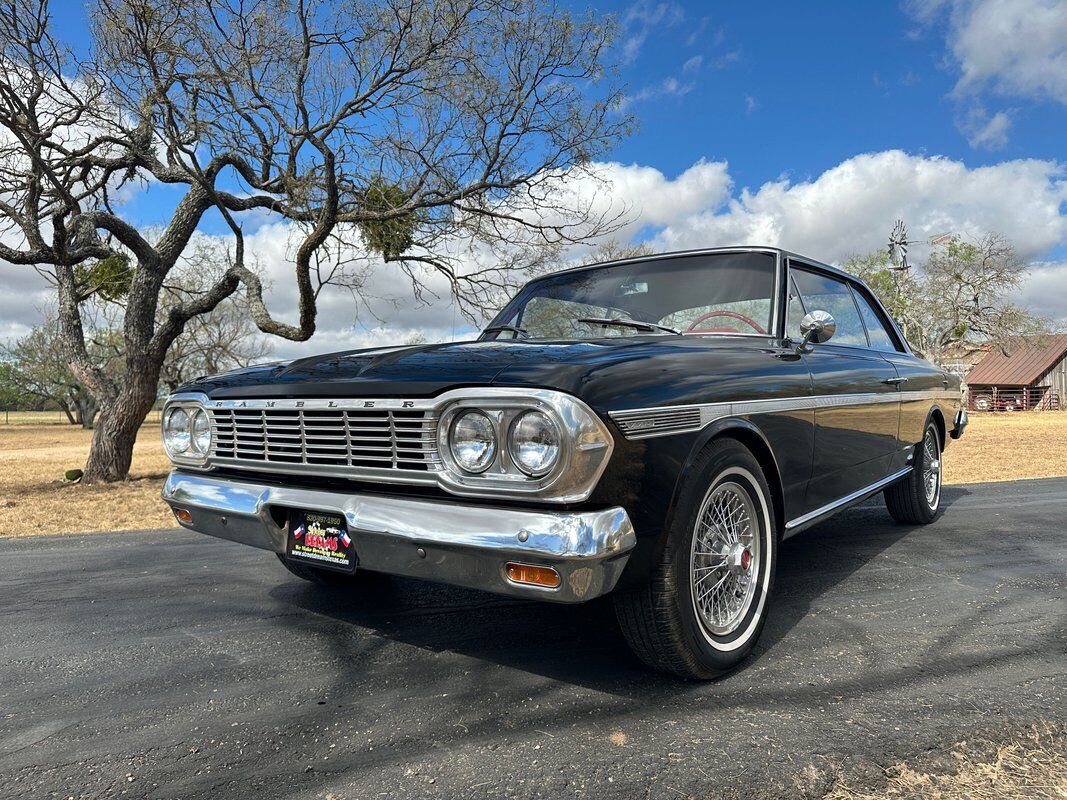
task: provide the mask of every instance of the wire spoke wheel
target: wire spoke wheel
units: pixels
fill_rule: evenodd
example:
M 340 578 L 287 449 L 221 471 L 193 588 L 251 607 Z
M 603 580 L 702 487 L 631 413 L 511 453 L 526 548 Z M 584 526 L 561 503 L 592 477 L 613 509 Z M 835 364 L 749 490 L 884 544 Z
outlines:
M 923 482 L 927 503 L 932 508 L 936 508 L 938 503 L 941 485 L 941 462 L 938 442 L 936 436 L 932 430 L 928 430 L 923 443 Z
M 745 618 L 755 596 L 762 555 L 757 514 L 754 501 L 748 491 L 739 483 L 727 481 L 713 487 L 706 497 L 697 518 L 692 543 L 690 570 L 694 603 L 702 625 L 715 636 L 725 636 L 734 632 Z

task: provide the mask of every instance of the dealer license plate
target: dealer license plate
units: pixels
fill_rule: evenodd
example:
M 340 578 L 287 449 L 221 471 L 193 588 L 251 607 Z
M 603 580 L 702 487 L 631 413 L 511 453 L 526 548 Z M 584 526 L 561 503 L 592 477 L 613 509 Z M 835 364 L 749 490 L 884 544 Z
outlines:
M 310 565 L 352 573 L 357 563 L 354 543 L 348 532 L 345 518 L 337 514 L 307 511 L 295 511 L 290 514 L 290 521 L 287 542 L 287 557 L 294 561 L 304 562 Z

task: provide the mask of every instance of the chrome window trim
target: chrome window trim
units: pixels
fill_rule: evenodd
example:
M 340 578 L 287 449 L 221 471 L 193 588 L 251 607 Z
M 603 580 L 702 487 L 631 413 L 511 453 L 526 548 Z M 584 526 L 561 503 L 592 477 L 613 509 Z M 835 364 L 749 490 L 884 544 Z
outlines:
M 734 401 L 700 404 L 652 407 L 612 411 L 607 414 L 619 427 L 627 439 L 632 440 L 695 432 L 720 419 L 770 413 L 782 413 L 830 408 L 919 401 L 924 400 L 954 400 L 954 409 L 962 405 L 961 393 L 950 390 L 916 390 L 832 395 L 813 395 L 797 397 Z M 687 415 L 689 420 L 683 424 L 677 421 Z M 699 412 L 699 420 L 692 419 Z
M 874 292 L 858 277 L 844 271 L 793 253 L 784 253 L 786 264 L 786 272 L 790 277 L 795 263 L 799 269 L 806 269 L 843 282 L 849 287 L 850 293 L 854 293 L 856 284 L 864 291 L 867 299 L 872 300 L 876 311 L 880 311 L 889 322 L 892 335 L 896 337 L 903 350 L 880 350 L 870 346 L 868 335 L 868 346 L 861 348 L 876 353 L 885 353 L 914 355 L 908 342 L 895 319 L 886 309 Z M 867 335 L 865 324 L 860 313 L 862 327 Z M 820 347 L 830 346 L 834 344 L 832 340 Z M 842 345 L 836 346 L 845 347 L 858 347 L 855 345 Z
M 182 467 L 204 471 L 220 468 L 271 474 L 317 475 L 381 483 L 437 486 L 450 493 L 461 497 L 500 497 L 562 503 L 579 502 L 589 497 L 607 467 L 615 442 L 605 422 L 580 399 L 556 390 L 494 387 L 475 387 L 452 390 L 432 398 L 242 398 L 212 399 L 200 392 L 174 394 L 164 404 L 164 415 L 171 406 L 201 406 L 208 409 L 289 410 L 395 410 L 428 412 L 436 424 L 449 418 L 453 410 L 464 407 L 525 410 L 532 407 L 548 413 L 563 434 L 564 454 L 547 475 L 531 478 L 516 469 L 510 471 L 502 460 L 508 457 L 506 426 L 511 415 L 501 413 L 498 430 L 498 458 L 488 471 L 475 475 L 463 472 L 451 462 L 447 439 L 449 426 L 437 424 L 439 464 L 424 471 L 408 471 L 391 467 L 339 466 L 226 458 L 210 455 L 204 462 L 172 461 Z
M 579 266 L 557 271 L 531 280 L 522 285 L 500 312 L 490 320 L 486 327 L 492 327 L 503 322 L 513 299 L 523 292 L 531 284 L 549 277 L 613 267 L 647 262 L 672 260 L 678 258 L 695 257 L 711 255 L 731 255 L 751 253 L 759 253 L 774 256 L 774 290 L 771 300 L 771 331 L 765 334 L 753 333 L 709 333 L 697 334 L 681 332 L 684 336 L 745 336 L 765 338 L 782 338 L 778 335 L 782 279 L 786 264 L 785 259 L 787 254 L 780 249 L 763 246 L 742 246 L 737 247 L 704 248 L 655 254 Z M 541 337 L 529 337 L 523 341 L 554 341 Z M 653 335 L 674 336 L 674 334 L 651 332 L 643 335 Z M 478 337 L 479 342 L 486 335 L 483 330 Z M 623 337 L 603 337 L 607 338 L 625 338 Z

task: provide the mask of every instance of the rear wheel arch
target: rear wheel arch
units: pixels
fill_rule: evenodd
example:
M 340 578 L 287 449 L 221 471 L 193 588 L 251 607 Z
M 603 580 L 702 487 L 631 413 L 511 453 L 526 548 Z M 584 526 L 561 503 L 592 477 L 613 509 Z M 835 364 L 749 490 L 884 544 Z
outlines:
M 947 428 L 944 416 L 940 408 L 935 405 L 931 410 L 928 419 L 928 424 L 931 420 L 935 425 L 939 439 L 939 446 L 942 451 L 947 447 Z M 924 425 L 924 432 L 927 426 Z

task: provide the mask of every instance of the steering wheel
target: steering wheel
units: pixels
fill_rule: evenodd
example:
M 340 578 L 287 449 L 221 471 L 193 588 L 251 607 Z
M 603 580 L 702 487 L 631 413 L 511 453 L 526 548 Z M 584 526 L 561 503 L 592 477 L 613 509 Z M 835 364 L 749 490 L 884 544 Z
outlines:
M 737 331 L 717 329 L 699 329 L 695 326 L 708 319 L 714 317 L 727 317 L 740 320 L 750 326 L 759 334 L 766 334 L 766 332 L 758 323 L 746 316 L 739 313 L 725 310 L 717 310 L 703 314 L 691 323 L 684 332 L 716 333 L 731 333 Z

